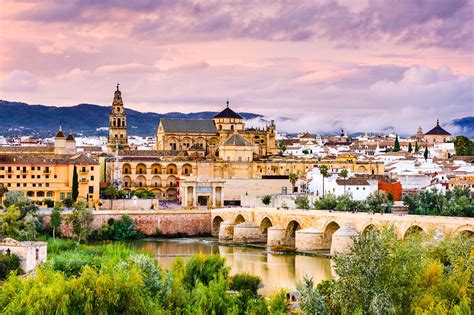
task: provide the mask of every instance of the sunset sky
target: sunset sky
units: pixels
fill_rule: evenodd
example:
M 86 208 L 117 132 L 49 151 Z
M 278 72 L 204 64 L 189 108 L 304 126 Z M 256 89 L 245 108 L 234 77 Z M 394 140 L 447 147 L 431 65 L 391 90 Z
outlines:
M 474 2 L 465 0 L 424 0 L 256 1 L 155 1 L 151 0 L 15 1 L 0 0 L 0 99 L 47 105 L 67 106 L 83 103 L 111 105 L 115 83 L 120 82 L 125 106 L 136 110 L 158 112 L 220 110 L 229 98 L 232 109 L 262 114 L 270 118 L 277 118 L 277 127 L 286 131 L 302 131 L 321 132 L 343 128 L 353 131 L 379 131 L 390 125 L 400 132 L 415 132 L 419 124 L 427 131 L 434 125 L 437 118 L 444 122 L 457 118 L 474 115 L 473 15 Z M 290 121 L 281 121 L 279 117 L 295 118 Z

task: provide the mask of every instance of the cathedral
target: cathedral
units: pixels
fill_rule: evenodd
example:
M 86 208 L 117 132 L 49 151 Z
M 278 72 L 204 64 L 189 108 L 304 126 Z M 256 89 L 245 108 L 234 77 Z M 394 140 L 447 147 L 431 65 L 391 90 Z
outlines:
M 217 156 L 225 160 L 249 160 L 249 155 L 263 156 L 272 155 L 277 153 L 276 140 L 276 127 L 273 120 L 265 129 L 245 128 L 244 120 L 242 116 L 232 110 L 227 102 L 227 107 L 211 119 L 162 119 L 157 127 L 156 140 L 156 150 L 168 150 L 187 151 L 192 154 Z M 235 147 L 239 147 L 237 154 L 230 154 L 228 146 Z M 245 150 L 241 147 L 247 147 Z
M 155 138 L 155 151 L 172 151 L 185 152 L 190 156 L 214 158 L 219 158 L 226 161 L 252 161 L 254 156 L 260 157 L 277 154 L 276 135 L 276 126 L 274 120 L 264 128 L 245 128 L 244 118 L 230 108 L 228 101 L 226 108 L 211 119 L 172 119 L 162 118 L 157 126 Z M 109 129 L 108 146 L 109 152 L 115 152 L 117 148 L 121 150 L 128 150 L 126 114 L 118 84 L 109 117 Z

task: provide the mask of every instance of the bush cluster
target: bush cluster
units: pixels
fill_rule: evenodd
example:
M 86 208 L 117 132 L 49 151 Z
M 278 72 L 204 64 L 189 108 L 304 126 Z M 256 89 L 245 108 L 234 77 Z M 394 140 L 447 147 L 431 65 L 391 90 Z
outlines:
M 90 238 L 92 240 L 121 240 L 119 241 L 128 240 L 133 240 L 138 239 L 143 237 L 143 234 L 137 231 L 134 221 L 126 214 L 121 217 L 118 221 L 111 218 L 106 222 L 102 225 L 100 229 L 92 231 Z
M 21 272 L 20 264 L 20 260 L 18 256 L 14 254 L 0 253 L 0 280 L 2 280 L 6 279 L 8 275 L 12 272 L 15 274 L 17 274 Z
M 474 243 L 474 239 L 462 235 L 449 237 L 436 245 L 431 235 L 413 235 L 403 241 L 397 240 L 397 236 L 393 229 L 386 229 L 380 233 L 376 231 L 371 231 L 360 236 L 353 244 L 350 255 L 335 257 L 335 271 L 338 275 L 335 279 L 321 282 L 316 286 L 311 279 L 306 279 L 298 286 L 301 296 L 300 305 L 305 314 L 467 314 L 471 314 L 472 274 L 472 259 L 469 254 Z
M 464 217 L 474 217 L 474 193 L 468 188 L 455 187 L 452 191 L 447 191 L 443 193 L 436 190 L 428 190 L 417 193 L 412 196 L 407 195 L 403 197 L 404 204 L 408 207 L 410 214 L 427 215 L 455 216 Z
M 65 249 L 51 255 L 49 261 L 38 269 L 36 276 L 25 278 L 11 275 L 4 283 L 0 291 L 0 310 L 4 313 L 25 313 L 38 314 L 53 313 L 60 314 L 229 314 L 285 314 L 287 309 L 283 292 L 269 301 L 255 294 L 261 279 L 246 275 L 237 275 L 232 278 L 228 276 L 229 270 L 224 263 L 224 258 L 214 255 L 205 257 L 199 255 L 191 258 L 186 262 L 182 259 L 177 259 L 169 270 L 163 272 L 154 257 L 146 253 L 133 250 L 122 244 L 109 244 L 97 246 L 78 245 L 70 247 L 71 243 L 61 244 L 62 240 L 50 241 L 56 250 L 60 248 Z M 231 288 L 238 290 L 236 294 L 230 292 Z
M 367 212 L 384 213 L 388 213 L 392 212 L 393 198 L 381 191 L 375 191 L 368 196 L 366 200 L 358 201 L 360 200 L 354 200 L 351 194 L 347 193 L 336 197 L 335 195 L 328 193 L 322 198 L 314 202 L 313 208 L 317 210 L 325 210 L 348 211 Z

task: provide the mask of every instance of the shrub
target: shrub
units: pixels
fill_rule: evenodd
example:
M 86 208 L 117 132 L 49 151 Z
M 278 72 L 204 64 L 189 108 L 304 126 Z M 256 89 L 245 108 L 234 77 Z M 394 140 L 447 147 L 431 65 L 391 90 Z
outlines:
M 287 314 L 288 308 L 288 306 L 286 302 L 286 290 L 282 289 L 272 295 L 270 302 L 270 306 L 271 314 Z
M 298 210 L 299 209 L 310 209 L 310 206 L 309 201 L 307 196 L 297 196 L 295 199 L 295 204 Z
M 268 206 L 271 202 L 272 196 L 270 195 L 266 195 L 262 197 L 262 202 L 263 204 Z
M 20 260 L 18 256 L 14 254 L 4 254 L 0 253 L 0 280 L 3 280 L 7 278 L 12 271 L 15 275 L 21 272 L 20 264 Z
M 262 282 L 261 278 L 257 276 L 253 276 L 246 273 L 242 274 L 238 274 L 233 277 L 230 288 L 231 290 L 242 291 L 249 291 L 254 295 L 256 295 L 258 290 L 261 286 Z
M 328 193 L 322 198 L 314 202 L 314 208 L 317 210 L 330 210 L 335 209 L 337 205 L 337 201 L 336 197 L 332 194 Z

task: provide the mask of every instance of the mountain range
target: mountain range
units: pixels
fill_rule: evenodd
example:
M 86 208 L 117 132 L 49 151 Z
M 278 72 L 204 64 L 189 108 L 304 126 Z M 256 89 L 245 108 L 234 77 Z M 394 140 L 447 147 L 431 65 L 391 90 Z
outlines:
M 41 105 L 32 105 L 20 102 L 15 102 L 0 100 L 0 136 L 25 136 L 48 137 L 54 136 L 60 124 L 66 132 L 70 127 L 75 135 L 92 136 L 106 136 L 108 132 L 108 117 L 112 107 L 92 104 L 79 104 L 74 106 L 64 107 Z M 155 135 L 157 124 L 161 118 L 204 119 L 211 119 L 217 112 L 206 111 L 190 113 L 172 112 L 162 114 L 150 112 L 140 112 L 127 108 L 128 135 L 145 136 L 151 136 Z M 461 134 L 474 139 L 474 116 L 452 120 L 443 126 L 455 134 Z M 264 119 L 263 115 L 247 112 L 238 113 L 247 120 L 257 118 Z M 335 130 L 333 134 L 338 134 L 340 130 Z M 388 131 L 394 127 L 386 127 Z M 361 133 L 350 134 L 354 136 Z
M 25 103 L 0 100 L 0 135 L 5 136 L 26 136 L 47 137 L 54 136 L 57 131 L 60 124 L 65 131 L 72 129 L 75 135 L 94 136 L 104 136 L 108 134 L 108 130 L 109 114 L 111 110 L 111 106 L 103 106 L 92 104 L 83 104 L 67 107 L 61 107 L 41 105 L 30 105 Z M 156 132 L 156 128 L 160 118 L 205 119 L 211 119 L 217 112 L 206 111 L 202 112 L 187 113 L 173 112 L 162 114 L 150 112 L 141 112 L 126 108 L 128 135 L 147 136 L 153 136 Z M 250 119 L 263 116 L 257 114 L 242 112 L 240 115 L 246 119 Z

